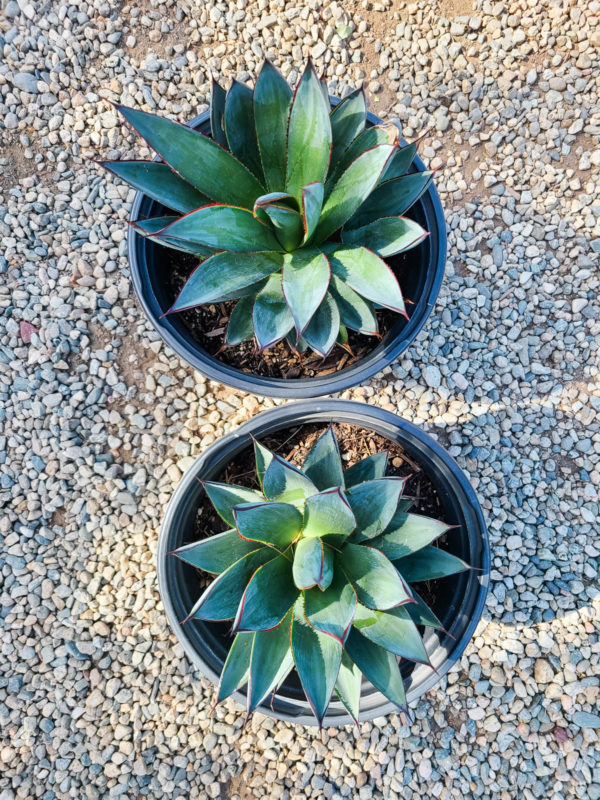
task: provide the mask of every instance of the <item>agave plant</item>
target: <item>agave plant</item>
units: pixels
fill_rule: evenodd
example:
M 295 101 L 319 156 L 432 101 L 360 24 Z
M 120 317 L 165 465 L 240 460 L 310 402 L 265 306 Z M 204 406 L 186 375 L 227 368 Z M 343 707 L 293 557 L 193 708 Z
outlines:
M 195 255 L 199 261 L 168 313 L 219 301 L 236 300 L 227 328 L 225 344 L 233 345 L 254 337 L 261 351 L 285 338 L 297 352 L 309 347 L 325 357 L 337 341 L 346 344 L 348 329 L 378 335 L 376 307 L 386 307 L 406 316 L 405 303 L 398 281 L 385 259 L 417 245 L 428 233 L 404 214 L 429 186 L 432 171 L 406 174 L 414 158 L 417 143 L 399 147 L 395 125 L 367 126 L 365 94 L 361 89 L 354 91 L 331 110 L 326 88 L 309 62 L 294 92 L 270 61 L 263 62 L 254 90 L 234 80 L 227 92 L 213 80 L 211 111 L 212 137 L 165 118 L 123 106 L 116 107 L 158 155 L 161 160 L 101 162 L 106 168 L 169 209 L 165 215 L 132 223 L 140 234 L 166 246 Z
M 255 440 L 256 469 L 261 491 L 212 481 L 204 484 L 207 496 L 230 529 L 173 551 L 176 556 L 199 569 L 217 575 L 185 618 L 218 621 L 233 620 L 234 639 L 221 674 L 216 703 L 221 701 L 247 682 L 248 714 L 282 683 L 294 665 L 308 700 L 320 725 L 334 690 L 350 714 L 357 721 L 363 675 L 392 702 L 404 710 L 407 702 L 397 657 L 429 664 L 418 625 L 442 629 L 440 621 L 410 584 L 441 578 L 470 568 L 464 561 L 431 543 L 452 527 L 440 521 L 410 512 L 411 499 L 403 497 L 405 478 L 386 476 L 387 453 L 376 453 L 344 471 L 336 437 L 331 427 L 320 436 L 305 459 L 302 471 Z

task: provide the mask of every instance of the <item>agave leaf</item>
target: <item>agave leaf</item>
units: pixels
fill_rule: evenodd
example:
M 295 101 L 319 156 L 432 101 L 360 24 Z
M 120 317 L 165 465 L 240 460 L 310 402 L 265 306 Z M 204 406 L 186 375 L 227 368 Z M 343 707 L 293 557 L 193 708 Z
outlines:
M 172 553 L 177 557 L 199 569 L 212 573 L 219 574 L 248 553 L 257 549 L 256 542 L 247 542 L 239 536 L 237 530 L 232 529 L 222 533 L 214 535 L 200 541 L 191 543 L 179 548 Z
M 265 473 L 263 485 L 265 494 L 269 500 L 276 500 L 282 502 L 296 504 L 303 504 L 307 497 L 317 493 L 317 489 L 312 482 L 301 470 L 294 466 L 275 453 Z
M 339 344 L 343 345 L 347 345 L 349 340 L 348 331 L 346 325 L 342 322 L 340 322 L 340 326 L 337 339 L 336 340 Z
M 253 99 L 253 92 L 248 86 L 234 79 L 227 93 L 224 113 L 226 135 L 230 150 L 238 159 L 250 169 L 260 182 L 264 183 L 264 177 L 257 139 L 254 116 Z
M 407 604 L 404 607 L 410 615 L 416 625 L 428 626 L 440 630 L 444 630 L 442 623 L 434 613 L 416 592 L 413 587 L 410 587 L 412 596 L 415 602 Z
M 99 162 L 101 165 L 136 189 L 162 204 L 168 208 L 185 214 L 210 202 L 209 198 L 181 178 L 166 164 L 159 162 L 134 160 L 128 161 Z
M 380 611 L 369 609 L 362 605 L 358 604 L 353 622 L 353 625 L 363 636 L 394 654 L 409 660 L 427 664 L 429 660 L 420 634 L 408 611 L 403 607 L 392 608 L 388 611 Z
M 336 164 L 341 156 L 356 137 L 364 131 L 366 123 L 366 100 L 363 88 L 355 90 L 346 96 L 331 112 L 330 116 L 332 132 L 332 148 L 331 163 Z
M 227 345 L 233 346 L 253 337 L 254 333 L 254 328 L 252 322 L 252 314 L 256 295 L 250 295 L 241 298 L 236 304 L 231 314 L 227 328 L 226 335 L 226 341 Z
M 405 217 L 384 217 L 363 227 L 342 232 L 342 241 L 346 244 L 361 245 L 373 251 L 383 258 L 392 256 L 415 247 L 429 235 L 419 224 Z
M 332 164 L 325 188 L 325 193 L 327 197 L 335 185 L 341 174 L 363 153 L 381 144 L 396 144 L 398 133 L 396 126 L 389 124 L 369 127 L 357 136 L 341 156 L 336 164 Z M 395 153 L 391 158 L 388 164 L 394 159 Z
M 287 341 L 290 347 L 295 353 L 299 354 L 305 352 L 308 347 L 308 345 L 302 337 L 298 337 L 295 329 L 290 331 L 287 337 Z
M 263 503 L 239 505 L 234 510 L 234 514 L 237 530 L 240 536 L 244 539 L 269 545 L 281 551 L 285 551 L 300 532 L 302 525 L 302 515 L 294 506 L 280 502 L 261 502 Z
M 343 491 L 338 486 L 313 495 L 306 500 L 302 533 L 304 537 L 321 537 L 330 534 L 336 534 L 347 537 L 356 527 L 356 520 Z
M 406 709 L 406 697 L 402 678 L 396 657 L 383 648 L 370 641 L 353 629 L 349 634 L 346 644 L 346 649 L 349 656 L 366 678 L 395 705 L 404 710 Z
M 427 546 L 414 553 L 395 562 L 404 579 L 411 583 L 426 581 L 446 577 L 472 568 L 466 562 L 448 552 L 433 546 Z
M 212 137 L 217 143 L 226 148 L 228 145 L 225 129 L 225 122 L 224 118 L 226 101 L 226 91 L 213 77 L 211 87 L 211 104 L 210 109 Z
M 282 74 L 266 59 L 257 78 L 254 94 L 254 114 L 258 144 L 268 189 L 279 191 L 284 188 L 286 177 L 286 155 L 289 112 L 292 100 L 292 92 Z
M 260 705 L 265 698 L 282 682 L 293 667 L 293 661 L 290 645 L 290 630 L 292 611 L 272 630 L 258 632 L 253 635 L 253 643 L 251 655 L 249 684 L 248 689 L 248 712 L 252 711 Z
M 262 488 L 264 480 L 264 475 L 273 458 L 273 453 L 256 439 L 254 439 L 254 451 L 257 475 Z
M 401 290 L 396 277 L 388 265 L 373 252 L 363 247 L 341 246 L 334 244 L 324 249 L 329 259 L 332 272 L 358 293 L 369 300 L 382 306 L 406 315 L 404 302 Z
M 271 629 L 280 623 L 296 600 L 298 596 L 298 591 L 294 585 L 292 574 L 292 564 L 288 557 L 283 555 L 278 556 L 262 566 L 258 568 L 248 583 L 240 602 L 233 626 L 235 630 L 258 631 Z
M 224 664 L 220 678 L 216 702 L 219 703 L 238 689 L 247 681 L 249 673 L 252 648 L 254 637 L 254 633 L 238 633 L 235 637 Z
M 391 216 L 401 216 L 415 203 L 428 188 L 432 180 L 433 171 L 413 173 L 383 182 L 372 192 L 345 225 L 346 230 L 364 226 L 382 217 Z
M 416 154 L 418 142 L 414 142 L 403 147 L 399 147 L 388 163 L 383 173 L 380 178 L 380 183 L 384 181 L 391 180 L 406 174 Z
M 295 250 L 301 243 L 304 233 L 302 216 L 297 212 L 285 206 L 273 203 L 262 208 L 263 213 L 267 216 L 283 249 L 289 252 Z
M 233 508 L 238 505 L 246 503 L 251 503 L 264 502 L 264 495 L 258 491 L 241 486 L 208 481 L 203 484 L 206 492 L 217 513 L 231 526 L 234 527 L 235 523 Z
M 366 458 L 357 463 L 345 471 L 345 482 L 348 489 L 366 481 L 370 481 L 384 477 L 387 468 L 388 456 L 388 452 L 380 452 Z
M 422 515 L 412 514 L 401 514 L 399 524 L 390 524 L 383 533 L 372 540 L 371 545 L 382 551 L 391 560 L 401 559 L 423 548 L 447 531 L 451 527 L 443 522 Z
M 305 245 L 308 243 L 315 231 L 320 217 L 324 196 L 324 187 L 322 183 L 314 182 L 302 187 L 302 193 L 301 204 L 304 233 L 302 244 Z
M 216 578 L 212 582 L 199 599 L 188 616 L 190 618 L 218 621 L 233 619 L 237 611 L 247 583 L 258 568 L 273 559 L 276 555 L 275 551 L 270 548 L 261 546 L 257 549 L 248 553 L 233 564 Z
M 281 340 L 294 326 L 293 318 L 285 299 L 281 285 L 280 275 L 273 275 L 257 296 L 253 311 L 253 324 L 259 347 L 263 350 Z
M 323 357 L 327 356 L 335 344 L 339 330 L 340 324 L 340 315 L 337 305 L 329 292 L 328 292 L 303 333 L 304 338 L 310 347 Z
M 286 190 L 301 201 L 302 187 L 314 182 L 324 183 L 329 164 L 331 148 L 331 126 L 329 118 L 329 103 L 325 98 L 312 64 L 309 62 L 297 86 L 292 104 L 289 121 L 287 152 Z
M 338 306 L 341 320 L 345 326 L 366 334 L 376 334 L 378 330 L 377 318 L 372 303 L 362 297 L 346 283 L 336 275 L 331 275 L 330 292 Z
M 307 619 L 312 626 L 321 632 L 332 636 L 343 642 L 348 632 L 353 619 L 356 606 L 356 594 L 353 588 L 340 571 L 334 571 L 333 579 L 330 586 L 324 591 L 318 588 L 312 588 L 304 592 L 305 604 L 305 611 Z
M 364 482 L 354 486 L 347 491 L 347 498 L 356 518 L 356 529 L 351 538 L 353 542 L 362 542 L 374 538 L 384 531 L 392 518 L 407 479 L 389 476 Z
M 341 663 L 335 688 L 335 692 L 356 724 L 358 725 L 358 719 L 362 679 L 361 673 L 357 666 L 351 660 L 346 651 L 343 651 Z
M 158 233 L 157 237 L 167 236 L 180 241 L 212 247 L 218 249 L 239 252 L 279 251 L 281 246 L 269 227 L 255 218 L 252 212 L 245 208 L 216 204 L 201 208 L 182 217 Z
M 327 589 L 333 578 L 333 551 L 318 538 L 301 538 L 296 545 L 293 564 L 293 576 L 295 585 L 301 590 L 310 589 L 317 586 L 322 590 Z
M 317 439 L 306 457 L 303 466 L 303 471 L 320 491 L 333 487 L 344 487 L 344 476 L 338 442 L 331 426 Z
M 310 626 L 305 617 L 303 597 L 299 597 L 294 609 L 291 631 L 292 653 L 297 671 L 308 701 L 320 725 L 321 724 L 337 679 L 341 660 L 342 648 L 340 642 L 333 637 L 319 632 Z
M 402 578 L 389 560 L 379 551 L 367 546 L 347 543 L 336 557 L 336 569 L 340 569 L 356 591 L 358 601 L 369 608 L 384 610 L 411 601 L 410 591 Z
M 330 98 L 329 94 L 328 85 L 324 72 L 323 72 L 319 78 L 319 82 L 323 96 L 328 108 L 330 107 Z
M 328 197 L 324 203 L 319 222 L 315 234 L 315 242 L 322 242 L 329 237 L 349 220 L 373 190 L 381 173 L 396 146 L 383 143 L 361 154 L 347 169 L 339 178 Z
M 252 253 L 239 253 L 221 252 L 210 257 L 192 272 L 168 313 L 216 301 L 227 295 L 231 296 L 265 278 L 269 275 L 280 270 L 283 262 L 283 256 L 276 252 Z
M 178 217 L 172 216 L 161 216 L 143 220 L 138 220 L 130 223 L 135 230 L 142 235 L 148 237 L 152 236 L 170 224 L 178 219 Z M 158 243 L 163 246 L 182 252 L 186 252 L 197 256 L 202 259 L 214 254 L 215 250 L 212 248 L 199 245 L 192 245 L 167 237 L 162 237 Z
M 188 127 L 157 115 L 121 106 L 116 107 L 146 141 L 180 176 L 214 201 L 251 208 L 256 197 L 263 193 L 264 188 L 252 173 L 228 151 L 224 149 L 212 139 Z
M 320 250 L 302 249 L 292 253 L 287 253 L 284 257 L 282 285 L 284 295 L 293 317 L 297 331 L 301 335 L 323 300 L 329 284 L 330 276 L 329 262 L 324 254 Z

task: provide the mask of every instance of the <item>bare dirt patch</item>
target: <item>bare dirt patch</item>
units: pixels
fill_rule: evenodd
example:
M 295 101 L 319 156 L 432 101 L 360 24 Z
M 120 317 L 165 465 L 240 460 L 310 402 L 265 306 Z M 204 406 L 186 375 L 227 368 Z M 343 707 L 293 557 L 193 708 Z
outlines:
M 439 9 L 441 14 L 445 17 L 449 19 L 456 17 L 473 15 L 475 10 L 473 0 L 439 0 Z
M 252 793 L 246 783 L 246 769 L 238 775 L 230 779 L 221 785 L 220 800 L 231 800 L 235 797 L 241 800 L 250 800 Z

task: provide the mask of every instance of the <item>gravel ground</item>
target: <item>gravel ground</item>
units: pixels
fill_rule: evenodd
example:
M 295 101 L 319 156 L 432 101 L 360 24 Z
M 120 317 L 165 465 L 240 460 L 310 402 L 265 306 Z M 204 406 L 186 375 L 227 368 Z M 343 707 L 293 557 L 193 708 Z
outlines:
M 0 264 L 0 529 L 1 535 L 0 800 L 19 798 L 360 798 L 599 798 L 598 493 L 600 478 L 599 273 L 600 2 L 546 0 L 328 3 L 261 0 L 121 3 L 3 1 L 0 74 L 0 231 L 4 241 Z M 182 473 L 209 443 L 274 402 L 243 395 L 203 380 L 165 348 L 138 310 L 128 277 L 125 234 L 132 193 L 104 175 L 89 158 L 146 155 L 106 101 L 111 99 L 185 119 L 207 108 L 210 74 L 248 79 L 269 53 L 292 81 L 308 52 L 326 69 L 332 93 L 365 79 L 374 111 L 400 119 L 407 139 L 431 126 L 421 154 L 435 167 L 449 225 L 449 258 L 445 283 L 430 323 L 400 362 L 362 388 L 344 394 L 400 413 L 435 434 L 468 473 L 484 505 L 493 545 L 492 587 L 483 619 L 459 666 L 418 704 L 410 728 L 395 716 L 339 731 L 292 728 L 257 714 L 243 731 L 243 712 L 228 702 L 209 720 L 210 686 L 193 671 L 169 632 L 157 593 L 154 556 L 161 513 Z

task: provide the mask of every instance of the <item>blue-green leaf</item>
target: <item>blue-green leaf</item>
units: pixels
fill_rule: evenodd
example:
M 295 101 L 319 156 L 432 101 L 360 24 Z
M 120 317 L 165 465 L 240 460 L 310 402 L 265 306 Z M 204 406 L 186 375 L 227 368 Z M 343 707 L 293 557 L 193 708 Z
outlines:
M 242 538 L 251 541 L 263 543 L 282 551 L 286 549 L 299 534 L 303 523 L 302 515 L 294 506 L 280 502 L 264 502 L 260 503 L 239 505 L 233 510 L 237 530 Z
M 302 187 L 314 182 L 324 183 L 329 164 L 331 148 L 331 126 L 329 116 L 329 105 L 324 96 L 312 64 L 309 63 L 296 88 L 290 114 L 288 134 L 287 157 L 286 190 L 295 196 L 300 203 L 302 194 Z
M 344 487 L 344 476 L 338 442 L 331 426 L 317 439 L 306 457 L 303 466 L 303 471 L 320 491 L 333 487 Z
M 341 321 L 345 326 L 368 335 L 372 335 L 378 332 L 377 318 L 372 303 L 356 292 L 346 283 L 336 275 L 331 275 L 330 292 L 339 309 Z
M 357 136 L 364 131 L 366 122 L 366 101 L 364 90 L 360 88 L 350 93 L 332 110 L 330 115 L 332 132 L 332 148 L 331 163 L 336 164 L 343 153 Z
M 357 601 L 354 589 L 339 570 L 334 571 L 332 583 L 324 592 L 318 588 L 310 589 L 304 592 L 305 602 L 305 610 L 307 619 L 312 626 L 321 632 L 333 636 L 343 642 L 348 632 L 353 619 Z
M 276 556 L 276 552 L 270 548 L 262 546 L 238 560 L 216 578 L 205 591 L 190 612 L 187 619 L 194 618 L 215 621 L 222 621 L 231 619 L 235 617 L 247 583 L 258 568 L 262 565 L 270 561 Z
M 160 240 L 154 239 L 154 242 L 166 247 L 182 252 L 186 252 L 203 259 L 215 253 L 215 249 L 199 245 L 194 245 L 164 236 L 161 236 Z M 176 216 L 161 216 L 143 220 L 137 220 L 130 223 L 135 230 L 142 235 L 150 237 L 157 233 L 178 219 Z
M 341 663 L 335 688 L 335 692 L 356 724 L 358 725 L 358 719 L 362 680 L 362 676 L 360 671 L 350 658 L 347 653 L 343 650 Z
M 327 589 L 333 578 L 333 551 L 318 538 L 301 538 L 296 545 L 293 564 L 293 576 L 296 587 L 301 590 L 310 589 L 317 586 L 322 590 Z
M 348 489 L 361 483 L 384 477 L 387 468 L 388 456 L 388 452 L 380 452 L 372 455 L 356 463 L 345 472 L 345 482 Z
M 258 491 L 241 486 L 208 481 L 203 484 L 206 492 L 217 513 L 231 526 L 235 526 L 235 521 L 233 512 L 233 508 L 237 505 L 247 503 L 264 502 L 264 495 Z
M 214 255 L 203 262 L 189 277 L 168 313 L 212 302 L 252 285 L 281 269 L 283 262 L 283 255 L 277 252 L 241 253 L 222 252 Z
M 317 631 L 308 624 L 304 612 L 304 601 L 300 596 L 294 608 L 291 632 L 292 653 L 297 671 L 308 701 L 320 725 L 321 724 L 337 679 L 342 655 L 342 646 L 337 639 Z
M 255 301 L 255 295 L 250 295 L 241 298 L 236 304 L 231 314 L 227 328 L 226 335 L 226 344 L 232 346 L 238 344 L 253 337 L 254 333 L 254 328 L 252 322 L 252 314 Z
M 124 161 L 100 162 L 101 165 L 136 189 L 169 208 L 185 214 L 210 202 L 209 198 L 177 175 L 167 164 L 156 161 Z
M 433 171 L 413 173 L 383 182 L 371 193 L 345 226 L 347 230 L 366 225 L 382 217 L 403 215 L 421 196 L 428 189 L 433 177 Z
M 386 556 L 392 560 L 403 558 L 425 547 L 452 527 L 445 523 L 422 515 L 412 514 L 403 514 L 396 525 L 390 524 L 383 533 L 372 540 L 371 545 L 382 551 Z
M 291 560 L 286 556 L 280 555 L 258 568 L 249 581 L 240 602 L 233 626 L 235 630 L 256 631 L 272 629 L 280 623 L 298 597 L 298 590 L 294 585 Z
M 353 622 L 353 626 L 365 637 L 394 654 L 410 660 L 422 663 L 430 663 L 420 634 L 408 611 L 402 606 L 385 611 L 369 609 L 359 603 L 357 607 Z
M 254 92 L 254 114 L 258 143 L 265 176 L 268 188 L 273 191 L 280 191 L 284 189 L 286 180 L 286 161 L 287 137 L 289 113 L 292 99 L 292 92 L 282 74 L 266 59 L 258 76 Z
M 406 315 L 404 301 L 398 281 L 390 267 L 378 255 L 364 247 L 340 246 L 335 244 L 324 248 L 329 258 L 332 274 L 337 276 L 358 293 L 369 300 L 382 306 Z
M 226 99 L 226 91 L 213 77 L 211 87 L 211 104 L 210 108 L 211 126 L 212 137 L 217 143 L 226 148 L 228 145 L 225 129 L 225 123 L 224 118 Z
M 329 292 L 328 292 L 303 333 L 303 337 L 311 348 L 317 352 L 321 356 L 326 357 L 334 346 L 338 335 L 340 324 L 340 315 L 337 305 Z
M 291 610 L 281 623 L 271 630 L 248 634 L 253 636 L 253 643 L 251 655 L 249 684 L 248 689 L 248 712 L 252 711 L 259 706 L 268 694 L 277 688 L 294 666 L 290 645 L 290 628 L 292 614 Z
M 466 562 L 448 552 L 432 546 L 428 546 L 395 562 L 404 579 L 410 583 L 439 579 L 471 568 Z
M 336 534 L 344 537 L 349 535 L 356 526 L 356 520 L 348 502 L 341 488 L 335 487 L 311 496 L 306 500 L 302 533 L 303 537 L 321 537 L 330 534 Z
M 390 653 L 383 648 L 370 641 L 353 629 L 349 634 L 346 644 L 346 649 L 349 656 L 366 678 L 393 703 L 401 709 L 406 710 L 406 697 L 401 673 L 395 656 Z
M 300 470 L 275 453 L 264 475 L 263 487 L 266 497 L 270 500 L 275 500 L 286 503 L 303 504 L 307 497 L 317 493 L 317 489 L 309 478 Z
M 202 245 L 235 252 L 281 251 L 281 245 L 269 227 L 257 219 L 250 210 L 239 207 L 215 204 L 204 207 L 183 216 L 155 235 L 159 239 L 164 236 L 196 245 Z
M 399 177 L 405 174 L 409 168 L 413 160 L 416 153 L 418 142 L 414 142 L 403 147 L 399 147 L 388 163 L 383 173 L 380 178 L 380 183 L 389 180 Z
M 301 335 L 322 302 L 329 284 L 330 274 L 329 262 L 324 254 L 320 250 L 303 249 L 284 255 L 282 284 L 283 292 L 287 303 L 293 316 L 297 331 Z
M 324 203 L 319 222 L 315 235 L 315 242 L 322 242 L 329 237 L 349 220 L 373 190 L 382 171 L 395 149 L 395 145 L 383 144 L 375 147 L 360 155 L 339 178 Z
M 121 106 L 116 107 L 153 149 L 185 180 L 216 202 L 237 205 L 250 209 L 256 197 L 263 193 L 264 188 L 252 173 L 229 152 L 212 139 L 188 127 L 157 115 Z
M 264 183 L 264 178 L 257 140 L 254 116 L 253 99 L 253 93 L 250 88 L 234 79 L 227 93 L 224 113 L 226 135 L 230 150 L 237 158 L 251 170 L 261 183 Z
M 389 257 L 412 248 L 419 244 L 428 236 L 428 232 L 417 223 L 405 217 L 383 217 L 362 227 L 342 232 L 341 238 L 344 243 L 365 247 L 373 251 L 383 258 Z
M 285 337 L 294 326 L 294 320 L 285 299 L 281 285 L 281 279 L 279 275 L 273 275 L 257 296 L 253 311 L 253 323 L 256 336 L 260 349 L 263 350 L 273 345 Z
M 246 633 L 238 633 L 235 637 L 226 659 L 221 673 L 217 695 L 217 703 L 220 702 L 237 690 L 247 681 L 249 673 L 252 646 L 254 638 L 254 634 Z
M 302 244 L 305 245 L 309 242 L 317 227 L 322 207 L 324 196 L 324 187 L 322 183 L 314 182 L 302 187 L 302 213 L 304 233 Z
M 415 602 L 406 604 L 403 608 L 405 608 L 413 620 L 417 625 L 428 626 L 440 630 L 444 630 L 442 623 L 433 612 L 416 592 L 412 586 L 410 591 Z
M 355 542 L 360 542 L 372 539 L 384 531 L 395 513 L 406 479 L 389 476 L 357 484 L 347 491 L 347 498 L 356 518 L 356 530 L 351 538 Z
M 328 196 L 342 173 L 363 153 L 381 144 L 397 144 L 398 130 L 393 124 L 369 127 L 358 136 L 354 140 L 341 156 L 336 164 L 332 163 L 325 188 L 325 194 Z M 394 159 L 395 153 L 390 159 L 388 165 Z
M 257 475 L 261 488 L 263 485 L 265 472 L 272 460 L 274 454 L 266 447 L 257 440 L 253 439 Z
M 336 558 L 336 570 L 341 569 L 347 580 L 352 584 L 360 603 L 370 608 L 384 610 L 411 601 L 411 594 L 404 581 L 392 564 L 381 552 L 370 547 L 346 543 Z
M 233 529 L 214 535 L 179 548 L 172 553 L 177 557 L 199 569 L 212 573 L 221 573 L 246 554 L 257 549 L 256 543 L 246 541 L 239 536 L 237 530 Z

